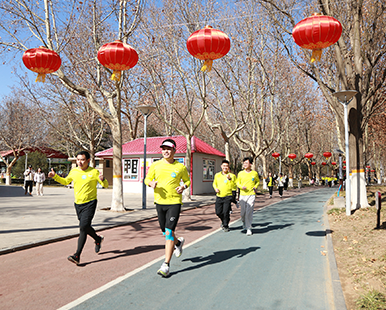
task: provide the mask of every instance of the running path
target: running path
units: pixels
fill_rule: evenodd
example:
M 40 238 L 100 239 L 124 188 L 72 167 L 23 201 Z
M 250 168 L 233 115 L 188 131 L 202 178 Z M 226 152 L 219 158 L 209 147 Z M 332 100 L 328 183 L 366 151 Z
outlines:
M 145 296 L 130 290 L 126 292 L 137 301 L 148 301 L 149 285 L 162 285 L 181 278 L 176 283 L 182 288 L 186 286 L 180 283 L 184 274 L 189 274 L 190 279 L 192 272 L 205 270 L 203 277 L 217 278 L 203 266 L 213 267 L 215 276 L 216 270 L 225 271 L 228 264 L 238 257 L 252 258 L 251 253 L 260 253 L 260 242 L 256 242 L 256 238 L 264 232 L 272 230 L 271 220 L 256 225 L 254 237 L 240 236 L 239 230 L 226 234 L 222 232 L 213 235 L 220 236 L 219 240 L 210 238 L 186 248 L 183 255 L 180 259 L 172 258 L 172 268 L 173 276 L 169 279 L 162 279 L 155 274 L 164 253 L 164 239 L 160 233 L 156 219 L 150 219 L 122 227 L 107 230 L 102 233 L 106 238 L 99 256 L 93 252 L 94 245 L 89 238 L 80 261 L 82 265 L 77 267 L 67 261 L 66 257 L 74 252 L 76 245 L 76 238 L 0 256 L 0 270 L 3 280 L 0 286 L 0 303 L 4 309 L 56 309 L 71 302 L 88 293 L 155 260 L 159 261 L 143 272 L 139 279 L 132 282 L 134 277 L 138 277 L 140 273 L 127 280 L 147 292 Z M 177 236 L 184 236 L 187 240 L 186 245 L 192 244 L 196 240 L 217 230 L 220 222 L 215 215 L 213 205 L 185 211 L 181 216 L 177 232 Z M 267 199 L 263 196 L 258 196 L 255 210 L 280 199 Z M 250 269 L 255 272 L 255 265 L 260 259 L 238 267 L 248 277 Z M 239 218 L 239 210 L 233 207 L 232 221 Z M 221 250 L 213 252 L 214 245 L 212 240 L 220 244 Z M 294 190 L 286 193 L 292 196 L 301 192 Z M 227 279 L 239 287 L 243 282 L 237 284 L 226 274 Z M 123 309 L 127 309 L 127 301 L 121 301 Z M 223 282 L 223 278 L 217 276 L 218 282 Z M 192 285 L 197 286 L 196 282 L 186 281 Z M 109 309 L 114 308 L 112 304 L 107 304 Z M 308 188 L 301 191 L 309 191 L 314 189 Z M 258 278 L 253 278 L 252 283 L 256 282 Z M 206 296 L 201 291 L 199 296 Z M 222 241 L 227 245 L 224 249 Z M 142 278 L 150 281 L 142 282 Z M 266 227 L 260 225 L 268 223 Z M 164 280 L 169 282 L 159 282 Z

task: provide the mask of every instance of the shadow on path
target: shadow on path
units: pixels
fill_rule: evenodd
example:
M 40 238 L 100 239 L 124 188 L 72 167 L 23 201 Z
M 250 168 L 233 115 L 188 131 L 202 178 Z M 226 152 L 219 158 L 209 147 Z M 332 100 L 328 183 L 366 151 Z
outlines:
M 234 257 L 240 258 L 250 253 L 260 249 L 260 247 L 250 247 L 246 249 L 238 249 L 214 252 L 214 253 L 205 257 L 200 256 L 182 260 L 183 261 L 190 261 L 193 263 L 200 263 L 197 265 L 191 266 L 187 268 L 174 272 L 170 274 L 171 276 L 179 273 L 193 270 L 198 269 L 205 266 L 220 263 L 230 259 Z
M 132 249 L 122 250 L 106 251 L 99 254 L 100 255 L 112 254 L 115 256 L 104 258 L 89 262 L 82 263 L 77 266 L 82 267 L 84 267 L 88 265 L 105 261 L 108 261 L 128 256 L 132 256 L 150 252 L 162 249 L 164 249 L 165 245 L 152 245 L 148 246 L 139 246 Z

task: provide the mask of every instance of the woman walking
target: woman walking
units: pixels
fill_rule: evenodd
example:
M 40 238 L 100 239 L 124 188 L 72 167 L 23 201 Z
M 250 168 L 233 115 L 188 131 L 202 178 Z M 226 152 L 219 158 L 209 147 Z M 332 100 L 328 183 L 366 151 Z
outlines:
M 43 183 L 45 180 L 45 175 L 41 168 L 38 168 L 38 169 L 34 176 L 34 180 L 36 184 L 36 191 L 38 196 L 43 196 Z

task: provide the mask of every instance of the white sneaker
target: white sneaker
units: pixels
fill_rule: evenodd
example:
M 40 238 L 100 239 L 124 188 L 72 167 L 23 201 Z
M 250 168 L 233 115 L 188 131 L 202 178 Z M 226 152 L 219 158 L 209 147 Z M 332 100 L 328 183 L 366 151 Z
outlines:
M 157 274 L 162 276 L 163 277 L 168 277 L 169 275 L 169 266 L 164 262 L 161 266 L 159 270 L 158 269 Z
M 178 240 L 180 241 L 180 245 L 177 247 L 176 245 L 174 250 L 174 254 L 176 257 L 180 257 L 182 254 L 183 249 L 182 248 L 185 241 L 183 237 L 179 237 Z
M 248 229 L 246 234 L 247 236 L 251 236 L 252 234 L 252 233 L 251 229 Z

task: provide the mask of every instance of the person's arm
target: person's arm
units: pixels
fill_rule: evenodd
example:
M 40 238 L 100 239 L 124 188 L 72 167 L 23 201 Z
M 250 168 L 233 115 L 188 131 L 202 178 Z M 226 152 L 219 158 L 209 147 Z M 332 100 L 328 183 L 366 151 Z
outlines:
M 69 174 L 66 178 L 63 178 L 57 175 L 53 168 L 51 168 L 51 170 L 48 175 L 48 177 L 50 177 L 54 179 L 54 180 L 63 185 L 67 185 L 71 183 L 73 181 L 72 176 L 72 169 Z
M 217 180 L 218 177 L 216 173 L 214 179 L 214 180 L 212 185 L 216 193 L 219 193 L 220 190 L 218 189 Z
M 103 188 L 108 188 L 108 182 L 103 175 L 104 174 L 99 174 L 98 182 L 102 185 Z
M 150 167 L 145 179 L 145 184 L 154 189 L 157 185 L 158 182 L 155 179 L 154 181 L 155 175 L 155 171 L 154 166 L 155 168 L 155 163 L 153 163 Z

